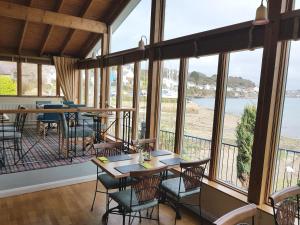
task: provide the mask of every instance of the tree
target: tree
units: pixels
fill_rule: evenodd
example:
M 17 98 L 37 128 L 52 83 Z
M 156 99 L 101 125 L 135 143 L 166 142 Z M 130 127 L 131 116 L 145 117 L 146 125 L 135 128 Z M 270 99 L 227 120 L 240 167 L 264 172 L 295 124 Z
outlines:
M 236 136 L 238 149 L 237 162 L 237 176 L 238 178 L 241 182 L 243 187 L 247 188 L 249 181 L 250 171 L 252 155 L 252 149 L 254 137 L 254 133 L 256 117 L 256 107 L 253 105 L 249 105 L 245 107 L 243 114 L 239 123 L 236 129 Z
M 16 95 L 17 93 L 17 85 L 15 81 L 13 80 L 8 76 L 6 76 L 0 75 L 0 95 Z

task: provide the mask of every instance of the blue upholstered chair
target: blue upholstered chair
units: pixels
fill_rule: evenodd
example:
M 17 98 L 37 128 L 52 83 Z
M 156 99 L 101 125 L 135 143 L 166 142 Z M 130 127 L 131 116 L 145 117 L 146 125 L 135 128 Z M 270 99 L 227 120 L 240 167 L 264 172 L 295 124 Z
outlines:
M 95 201 L 97 192 L 98 193 L 102 193 L 106 194 L 106 207 L 108 207 L 108 191 L 111 190 L 119 188 L 120 184 L 119 179 L 116 179 L 104 172 L 97 166 L 97 175 L 96 186 L 93 201 L 91 208 L 91 211 L 93 211 Z M 94 144 L 94 148 L 96 151 L 96 156 L 99 157 L 106 157 L 120 155 L 122 154 L 122 146 L 123 146 L 122 142 L 118 142 L 106 143 L 102 142 L 104 143 Z M 106 191 L 101 191 L 98 186 L 99 181 L 104 187 Z
M 43 131 L 44 139 L 47 134 L 48 130 L 50 129 L 53 124 L 57 124 L 57 129 L 59 129 L 58 123 L 59 124 L 61 118 L 59 113 L 42 113 L 44 114 L 40 117 L 40 121 L 43 125 Z M 61 109 L 63 105 L 59 104 L 45 104 L 44 107 L 44 109 Z
M 128 216 L 129 217 L 128 224 L 132 224 L 133 220 L 137 217 L 141 220 L 142 218 L 145 219 L 156 220 L 159 224 L 159 209 L 160 189 L 162 178 L 158 174 L 165 173 L 166 166 L 156 169 L 149 169 L 147 170 L 130 172 L 130 177 L 133 179 L 132 184 L 130 189 L 120 191 L 109 194 L 109 197 L 113 200 L 118 203 L 119 207 L 119 212 L 111 212 L 115 214 L 118 213 L 123 216 L 123 225 L 125 224 L 125 217 Z M 157 218 L 152 217 L 155 206 L 157 209 Z M 146 216 L 142 216 L 141 212 L 147 210 Z M 149 214 L 148 209 L 151 209 Z
M 61 142 L 61 147 L 60 147 L 63 151 L 64 156 L 68 158 L 72 158 L 77 156 L 77 152 L 80 148 L 80 143 L 82 146 L 82 155 L 84 155 L 85 151 L 90 149 L 91 148 L 93 143 L 94 143 L 94 133 L 93 129 L 89 128 L 85 122 L 86 121 L 82 121 L 79 126 L 76 118 L 76 113 L 71 112 L 73 113 L 67 112 L 69 113 L 60 113 L 61 120 L 60 121 L 62 141 Z
M 171 203 L 174 207 L 176 212 L 175 223 L 176 225 L 176 219 L 180 217 L 179 210 L 181 205 L 185 205 L 182 199 L 188 196 L 194 195 L 198 195 L 198 205 L 193 205 L 189 204 L 190 206 L 194 206 L 199 207 L 200 218 L 201 216 L 201 200 L 202 182 L 207 165 L 210 159 L 204 159 L 204 160 L 192 162 L 184 162 L 180 163 L 181 172 L 179 177 L 169 179 L 162 181 L 162 189 L 165 193 L 165 199 Z

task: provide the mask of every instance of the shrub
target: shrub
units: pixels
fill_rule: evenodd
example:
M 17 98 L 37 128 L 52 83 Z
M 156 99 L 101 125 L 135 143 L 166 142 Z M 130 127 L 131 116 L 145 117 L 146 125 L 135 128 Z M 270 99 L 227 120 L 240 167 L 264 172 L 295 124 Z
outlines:
M 241 181 L 243 187 L 248 187 L 250 171 L 252 155 L 252 150 L 254 135 L 255 124 L 256 118 L 256 107 L 253 105 L 249 105 L 245 107 L 243 114 L 239 123 L 236 129 L 236 140 L 238 148 L 237 163 L 237 175 L 238 179 Z
M 3 75 L 1 76 L 0 74 L 0 95 L 16 95 L 17 93 L 17 85 L 15 81 L 13 80 L 8 76 L 3 76 Z

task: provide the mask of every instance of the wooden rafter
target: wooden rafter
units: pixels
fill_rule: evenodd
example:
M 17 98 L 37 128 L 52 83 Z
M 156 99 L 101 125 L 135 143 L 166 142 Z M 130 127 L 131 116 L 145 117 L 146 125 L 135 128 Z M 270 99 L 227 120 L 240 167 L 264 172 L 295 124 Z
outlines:
M 46 10 L 39 9 L 25 6 L 8 2 L 0 1 L 0 15 L 4 17 L 12 18 L 22 20 L 27 20 L 30 22 L 42 23 L 51 25 L 55 25 L 63 27 L 82 30 L 95 33 L 107 33 L 107 28 L 106 24 L 98 21 L 87 19 L 82 18 L 65 14 L 58 13 Z
M 43 42 L 42 45 L 40 53 L 40 55 L 43 55 L 44 52 L 49 40 L 54 28 L 54 26 L 53 25 L 49 25 L 47 29 L 45 37 Z M 56 11 L 59 13 L 61 11 L 64 1 L 65 0 L 60 0 Z
M 76 30 L 72 29 L 68 34 L 65 40 L 64 39 L 63 47 L 61 51 L 61 55 L 63 55 L 68 46 L 71 41 L 73 37 L 76 32 Z M 82 11 L 81 12 L 80 17 L 85 17 L 92 4 L 94 0 L 88 0 L 85 5 Z
M 20 41 L 19 43 L 18 54 L 21 54 L 21 52 L 23 45 L 25 36 L 27 29 L 29 23 L 27 19 L 24 23 L 23 29 L 21 35 Z M 29 0 L 28 6 L 30 7 L 32 3 L 32 0 Z

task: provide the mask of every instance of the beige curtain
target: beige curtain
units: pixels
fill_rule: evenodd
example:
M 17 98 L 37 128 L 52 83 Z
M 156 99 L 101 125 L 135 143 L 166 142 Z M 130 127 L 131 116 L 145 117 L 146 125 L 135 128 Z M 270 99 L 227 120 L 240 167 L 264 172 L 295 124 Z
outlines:
M 60 57 L 53 57 L 54 62 L 56 70 L 57 78 L 59 82 L 64 95 L 65 99 L 71 101 L 76 101 L 77 88 L 78 70 L 76 65 L 77 59 L 72 58 Z

